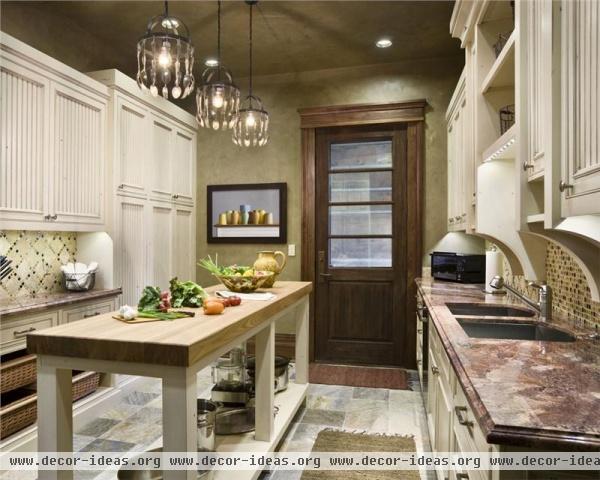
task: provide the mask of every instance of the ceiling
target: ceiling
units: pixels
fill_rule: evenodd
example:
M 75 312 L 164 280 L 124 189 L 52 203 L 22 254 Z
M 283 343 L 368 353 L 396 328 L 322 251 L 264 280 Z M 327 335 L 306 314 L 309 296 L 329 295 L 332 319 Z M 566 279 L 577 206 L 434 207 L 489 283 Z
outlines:
M 453 5 L 450 1 L 278 1 L 262 0 L 255 10 L 254 35 L 254 71 L 259 75 L 395 62 L 411 59 L 459 55 L 459 43 L 449 35 L 449 23 Z M 119 67 L 132 76 L 136 68 L 135 45 L 149 18 L 162 12 L 164 2 L 150 1 L 86 1 L 54 2 L 26 2 L 42 15 L 46 12 L 59 17 L 65 17 L 98 38 L 112 50 L 115 64 L 98 66 L 102 68 Z M 181 19 L 188 25 L 196 52 L 197 74 L 206 58 L 216 54 L 216 1 L 169 1 L 169 12 Z M 238 78 L 246 76 L 248 69 L 248 6 L 242 1 L 223 1 L 222 42 L 222 60 Z M 392 48 L 376 49 L 374 42 L 385 35 L 394 41 Z M 2 2 L 4 8 L 11 3 L 13 8 L 17 2 Z

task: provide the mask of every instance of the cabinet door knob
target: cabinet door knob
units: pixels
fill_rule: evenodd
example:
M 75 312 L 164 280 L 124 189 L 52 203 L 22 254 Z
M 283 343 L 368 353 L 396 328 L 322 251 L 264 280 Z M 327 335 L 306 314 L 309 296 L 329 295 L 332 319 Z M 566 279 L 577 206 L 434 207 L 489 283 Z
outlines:
M 529 169 L 533 169 L 534 167 L 535 166 L 531 164 L 530 165 L 528 161 L 524 161 L 523 164 L 523 169 L 526 173 L 528 170 Z
M 177 199 L 179 198 L 179 194 L 173 194 L 172 197 L 173 199 Z
M 124 184 L 119 184 L 117 188 L 121 190 L 124 189 L 125 184 L 124 186 Z
M 559 190 L 560 192 L 564 192 L 565 190 L 572 189 L 574 185 L 566 183 L 565 181 L 561 180 L 559 183 Z
M 44 219 L 48 221 L 49 220 L 51 219 L 51 215 L 48 214 L 44 216 Z
M 459 424 L 463 425 L 469 428 L 473 426 L 473 422 L 463 417 L 463 413 L 467 412 L 467 408 L 465 407 L 464 407 L 459 406 L 455 407 L 455 413 L 457 417 Z
M 431 370 L 434 375 L 439 375 L 439 368 L 435 366 L 433 366 L 432 365 Z
M 51 216 L 50 219 L 54 221 L 57 220 L 58 217 L 57 214 L 55 214 Z

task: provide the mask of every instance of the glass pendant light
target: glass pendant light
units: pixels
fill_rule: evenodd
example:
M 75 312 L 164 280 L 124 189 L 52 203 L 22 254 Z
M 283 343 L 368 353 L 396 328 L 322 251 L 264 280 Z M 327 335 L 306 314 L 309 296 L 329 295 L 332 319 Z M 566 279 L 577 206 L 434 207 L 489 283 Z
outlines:
M 173 99 L 186 98 L 194 90 L 194 77 L 192 72 L 194 60 L 194 48 L 191 42 L 188 29 L 184 23 L 176 17 L 169 15 L 168 2 L 165 0 L 165 10 L 163 14 L 153 17 L 148 23 L 146 33 L 139 39 L 137 47 L 137 58 L 138 70 L 136 78 L 139 87 L 143 90 L 147 90 L 154 96 L 161 94 L 164 98 L 168 98 L 170 93 Z
M 240 100 L 240 91 L 234 83 L 231 72 L 221 64 L 221 1 L 218 0 L 218 29 L 217 52 L 217 64 L 206 68 L 202 74 L 201 81 L 196 93 L 197 112 L 196 117 L 198 122 L 201 127 L 217 130 L 225 130 L 233 128 L 238 113 Z
M 246 2 L 249 6 L 249 94 L 245 99 L 237 117 L 233 130 L 232 140 L 237 145 L 245 147 L 265 146 L 268 141 L 269 114 L 263 107 L 262 101 L 257 97 L 253 95 L 253 54 L 252 34 L 253 32 L 253 5 L 258 2 L 255 0 L 247 0 Z

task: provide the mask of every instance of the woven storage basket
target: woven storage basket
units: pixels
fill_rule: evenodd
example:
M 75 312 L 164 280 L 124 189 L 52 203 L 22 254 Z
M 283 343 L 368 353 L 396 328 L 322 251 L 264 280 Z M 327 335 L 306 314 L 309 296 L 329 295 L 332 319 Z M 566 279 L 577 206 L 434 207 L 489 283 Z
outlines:
M 35 382 L 36 382 L 36 355 L 26 355 L 3 363 L 0 367 L 0 393 L 5 393 Z
M 0 439 L 5 438 L 14 433 L 30 425 L 34 424 L 37 419 L 37 394 L 32 393 L 0 407 Z M 95 372 L 85 372 L 73 376 L 72 393 L 74 401 L 92 393 L 98 388 L 100 379 L 100 374 Z M 29 390 L 22 389 L 23 392 L 29 393 Z

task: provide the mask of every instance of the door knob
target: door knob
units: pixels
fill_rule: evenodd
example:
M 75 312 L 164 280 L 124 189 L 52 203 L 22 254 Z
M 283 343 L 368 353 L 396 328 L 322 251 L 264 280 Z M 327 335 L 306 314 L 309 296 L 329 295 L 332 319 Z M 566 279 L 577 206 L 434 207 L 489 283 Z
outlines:
M 523 169 L 526 173 L 528 170 L 529 169 L 533 169 L 534 167 L 534 165 L 528 163 L 528 161 L 524 161 L 523 164 Z
M 571 184 L 566 183 L 565 181 L 561 180 L 559 183 L 559 190 L 560 192 L 564 192 L 565 190 L 572 189 L 574 186 Z

